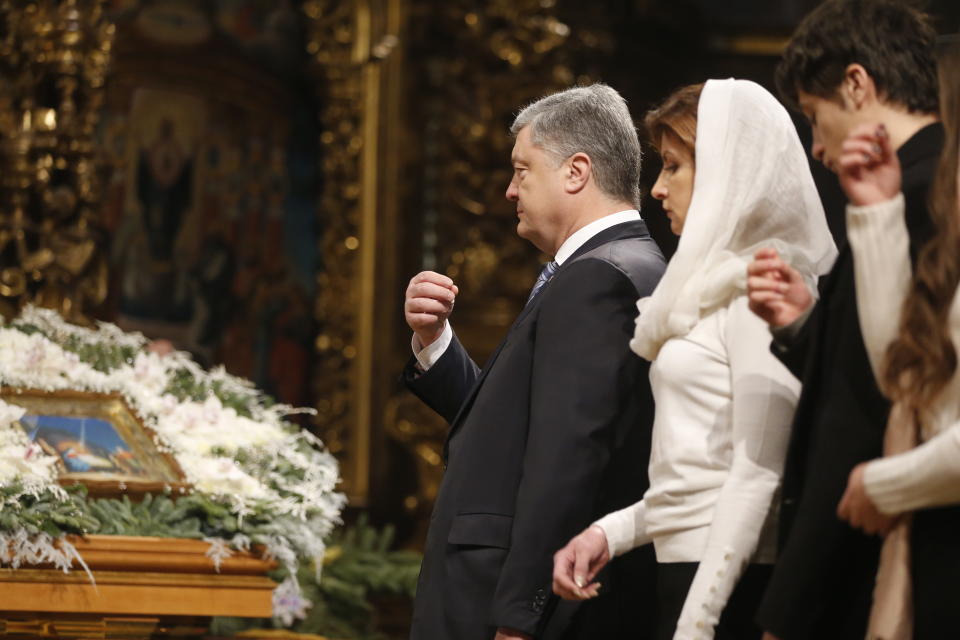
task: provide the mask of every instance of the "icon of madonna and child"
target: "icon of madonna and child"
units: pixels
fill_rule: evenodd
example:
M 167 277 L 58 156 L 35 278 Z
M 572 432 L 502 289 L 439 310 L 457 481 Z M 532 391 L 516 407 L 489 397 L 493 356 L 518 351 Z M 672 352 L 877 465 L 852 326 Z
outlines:
M 59 457 L 65 473 L 93 473 L 120 476 L 146 477 L 148 471 L 134 453 L 129 443 L 125 441 L 110 422 L 101 418 L 77 416 L 37 415 L 26 414 L 20 419 L 23 427 L 30 439 L 38 444 L 47 454 Z

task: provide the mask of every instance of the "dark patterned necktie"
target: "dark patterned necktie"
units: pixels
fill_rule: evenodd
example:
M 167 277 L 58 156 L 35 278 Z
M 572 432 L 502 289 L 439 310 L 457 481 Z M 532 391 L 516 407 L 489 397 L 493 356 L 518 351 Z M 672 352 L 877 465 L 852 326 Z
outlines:
M 526 304 L 528 304 L 550 280 L 559 268 L 558 262 L 550 261 L 544 265 L 531 291 Z

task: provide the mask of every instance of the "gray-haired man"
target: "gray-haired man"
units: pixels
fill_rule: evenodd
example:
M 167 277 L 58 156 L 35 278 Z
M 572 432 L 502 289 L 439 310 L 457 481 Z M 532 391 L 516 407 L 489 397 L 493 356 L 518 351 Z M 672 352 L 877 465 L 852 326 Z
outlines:
M 652 411 L 645 363 L 629 351 L 638 298 L 651 294 L 666 265 L 637 211 L 641 150 L 625 101 L 609 86 L 576 87 L 541 99 L 522 110 L 510 129 L 516 140 L 511 159 L 515 171 L 505 196 L 517 205 L 518 234 L 555 259 L 545 266 L 523 311 L 482 371 L 471 360 L 447 321 L 458 289 L 448 277 L 430 271 L 417 274 L 406 292 L 405 317 L 413 332 L 414 353 L 403 375 L 410 389 L 451 423 L 444 455 L 447 466 L 430 525 L 415 606 L 411 637 L 418 640 L 483 640 L 515 638 L 622 637 L 615 606 L 617 575 L 607 578 L 608 595 L 581 607 L 556 601 L 551 592 L 552 556 L 567 540 L 600 515 L 638 500 L 647 486 L 646 472 Z M 634 595 L 650 583 L 651 559 L 637 556 L 628 560 L 648 567 L 626 581 Z M 629 606 L 634 613 L 653 597 L 648 592 Z M 628 635 L 643 637 L 635 627 Z

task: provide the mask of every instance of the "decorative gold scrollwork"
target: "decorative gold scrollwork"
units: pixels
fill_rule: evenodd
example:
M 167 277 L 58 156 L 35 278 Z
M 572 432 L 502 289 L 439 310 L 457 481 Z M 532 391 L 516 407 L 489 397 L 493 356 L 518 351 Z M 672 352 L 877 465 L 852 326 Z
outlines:
M 0 43 L 0 184 L 0 311 L 7 317 L 28 301 L 57 309 L 72 321 L 90 322 L 89 312 L 107 298 L 107 273 L 102 235 L 98 231 L 96 210 L 100 197 L 93 160 L 93 138 L 115 29 L 104 16 L 104 0 L 35 0 L 24 3 L 2 2 L 0 9 L 4 37 Z

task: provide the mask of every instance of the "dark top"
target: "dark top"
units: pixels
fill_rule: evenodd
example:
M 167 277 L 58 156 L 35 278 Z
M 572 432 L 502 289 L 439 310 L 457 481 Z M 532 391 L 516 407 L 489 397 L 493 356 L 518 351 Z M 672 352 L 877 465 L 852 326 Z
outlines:
M 762 627 L 784 640 L 812 638 L 862 638 L 865 634 L 880 547 L 880 538 L 861 533 L 837 518 L 836 510 L 853 466 L 882 455 L 882 443 L 890 405 L 877 386 L 862 338 L 856 303 L 853 257 L 849 246 L 844 240 L 834 267 L 821 284 L 821 297 L 800 332 L 787 344 L 777 339 L 770 348 L 803 383 L 793 425 L 784 474 L 780 526 L 780 556 L 757 618 Z M 911 257 L 913 261 L 933 230 L 925 200 L 943 142 L 943 128 L 938 122 L 921 129 L 897 151 L 902 170 Z

